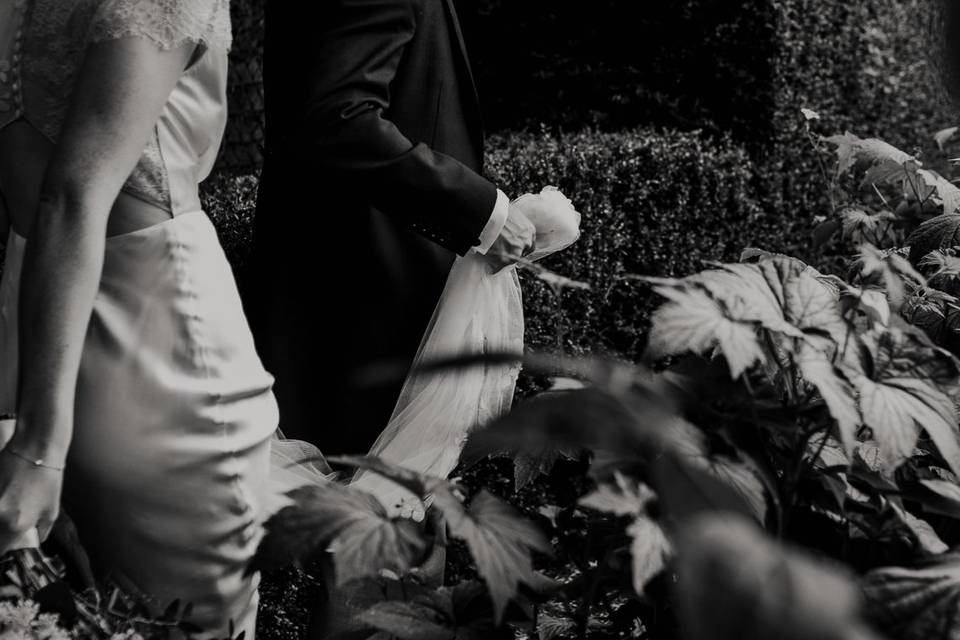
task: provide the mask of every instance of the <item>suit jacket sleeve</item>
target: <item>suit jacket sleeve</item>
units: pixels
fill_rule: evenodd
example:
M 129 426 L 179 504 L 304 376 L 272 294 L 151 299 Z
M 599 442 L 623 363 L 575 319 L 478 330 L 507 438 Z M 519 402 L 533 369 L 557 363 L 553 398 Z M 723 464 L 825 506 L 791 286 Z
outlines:
M 406 44 L 412 40 L 416 29 L 417 12 L 412 0 L 330 0 L 330 10 L 311 47 L 311 82 L 306 115 L 306 127 L 317 163 L 338 173 L 347 185 L 357 190 L 357 197 L 367 198 L 379 210 L 461 255 L 477 244 L 499 198 L 494 185 L 456 159 L 410 141 L 385 115 L 390 103 L 390 85 L 395 76 Z

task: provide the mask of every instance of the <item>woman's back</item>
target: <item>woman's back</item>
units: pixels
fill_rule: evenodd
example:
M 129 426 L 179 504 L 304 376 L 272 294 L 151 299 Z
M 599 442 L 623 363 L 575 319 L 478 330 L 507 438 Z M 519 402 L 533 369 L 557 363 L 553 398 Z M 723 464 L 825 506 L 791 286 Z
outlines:
M 211 171 L 226 123 L 226 81 L 227 51 L 230 41 L 229 8 L 227 0 L 154 0 L 134 3 L 124 0 L 0 0 L 0 188 L 12 226 L 22 234 L 28 231 L 37 207 L 43 177 L 67 114 L 77 75 L 88 47 L 102 41 L 144 36 L 166 50 L 189 41 L 202 42 L 170 95 L 140 159 L 119 196 L 110 217 L 108 236 L 147 227 L 179 214 L 200 209 L 197 186 Z
M 268 483 L 270 441 L 278 422 L 271 378 L 257 356 L 228 263 L 210 221 L 201 210 L 196 186 L 212 168 L 224 127 L 229 11 L 227 0 L 0 0 L 0 188 L 12 217 L 0 289 L 0 414 L 17 416 L 0 437 L 0 553 L 34 539 L 55 521 L 62 503 L 70 512 L 96 572 L 131 593 L 159 615 L 175 598 L 195 605 L 190 621 L 219 638 L 231 628 L 254 637 L 257 580 L 246 571 L 257 544 Z

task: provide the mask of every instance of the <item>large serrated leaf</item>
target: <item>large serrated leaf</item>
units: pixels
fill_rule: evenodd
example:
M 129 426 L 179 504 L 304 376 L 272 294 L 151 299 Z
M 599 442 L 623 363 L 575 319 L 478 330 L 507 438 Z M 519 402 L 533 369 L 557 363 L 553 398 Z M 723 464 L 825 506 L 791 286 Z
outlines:
M 507 603 L 514 598 L 521 583 L 534 587 L 543 583 L 542 578 L 532 569 L 531 550 L 547 553 L 552 551 L 549 543 L 540 531 L 522 518 L 509 506 L 484 490 L 473 499 L 468 510 L 445 512 L 451 536 L 465 541 L 477 566 L 478 572 L 487 584 L 494 606 L 496 620 L 502 620 Z
M 839 175 L 844 174 L 860 163 L 870 166 L 877 164 L 884 163 L 888 165 L 901 167 L 907 163 L 916 163 L 916 159 L 910 155 L 882 140 L 874 138 L 862 139 L 855 135 L 848 132 L 842 135 L 837 135 L 826 138 L 827 142 L 836 146 L 838 161 L 837 171 Z
M 715 348 L 724 354 L 734 379 L 766 357 L 756 334 L 761 327 L 778 335 L 801 339 L 807 337 L 810 331 L 839 336 L 845 329 L 839 306 L 837 292 L 823 282 L 819 273 L 796 259 L 769 254 L 750 264 L 726 264 L 681 280 L 647 279 L 667 302 L 654 313 L 649 346 L 650 353 L 653 357 L 692 352 L 709 356 Z
M 433 541 L 418 524 L 406 519 L 390 519 L 381 504 L 373 496 L 333 482 L 298 489 L 289 494 L 294 504 L 283 508 L 265 524 L 266 534 L 251 565 L 255 569 L 284 566 L 330 547 L 333 551 L 338 584 L 365 577 L 379 575 L 384 569 L 403 575 L 425 559 Z
M 873 362 L 869 373 L 851 372 L 850 378 L 859 395 L 864 424 L 872 430 L 883 458 L 894 469 L 912 455 L 921 428 L 927 432 L 952 470 L 960 473 L 960 433 L 955 399 L 960 389 L 960 373 L 955 359 L 916 334 L 892 328 L 877 335 L 866 335 Z
M 729 318 L 721 306 L 705 292 L 697 289 L 674 289 L 658 288 L 657 292 L 667 298 L 668 302 L 657 309 L 653 316 L 648 345 L 648 356 L 654 359 L 687 353 L 708 354 L 718 347 L 727 359 L 733 377 L 738 378 L 748 369 L 764 357 L 758 340 L 756 327 L 750 323 Z

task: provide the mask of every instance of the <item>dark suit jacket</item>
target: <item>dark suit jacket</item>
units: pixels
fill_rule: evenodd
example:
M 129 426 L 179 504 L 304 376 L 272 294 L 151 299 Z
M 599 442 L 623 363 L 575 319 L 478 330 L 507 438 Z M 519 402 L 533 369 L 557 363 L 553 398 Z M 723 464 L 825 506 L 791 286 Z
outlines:
M 410 364 L 444 284 L 454 256 L 477 244 L 496 202 L 496 188 L 480 175 L 483 152 L 483 134 L 475 87 L 452 0 L 272 0 L 267 3 L 265 56 L 266 158 L 260 188 L 253 251 L 241 278 L 248 312 L 264 365 L 275 375 L 282 427 L 288 435 L 310 440 L 329 453 L 365 451 L 385 425 L 398 395 L 400 381 L 374 389 L 357 387 L 355 374 L 380 361 Z

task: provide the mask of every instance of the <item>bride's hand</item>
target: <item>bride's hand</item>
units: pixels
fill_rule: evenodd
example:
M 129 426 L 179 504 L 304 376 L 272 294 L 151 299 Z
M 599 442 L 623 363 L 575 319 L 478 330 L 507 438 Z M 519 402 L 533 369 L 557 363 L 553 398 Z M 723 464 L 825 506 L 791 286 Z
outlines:
M 6 553 L 14 545 L 22 544 L 32 530 L 37 529 L 42 540 L 52 527 L 59 513 L 63 474 L 62 470 L 34 464 L 8 445 L 7 449 L 0 451 L 0 554 Z

